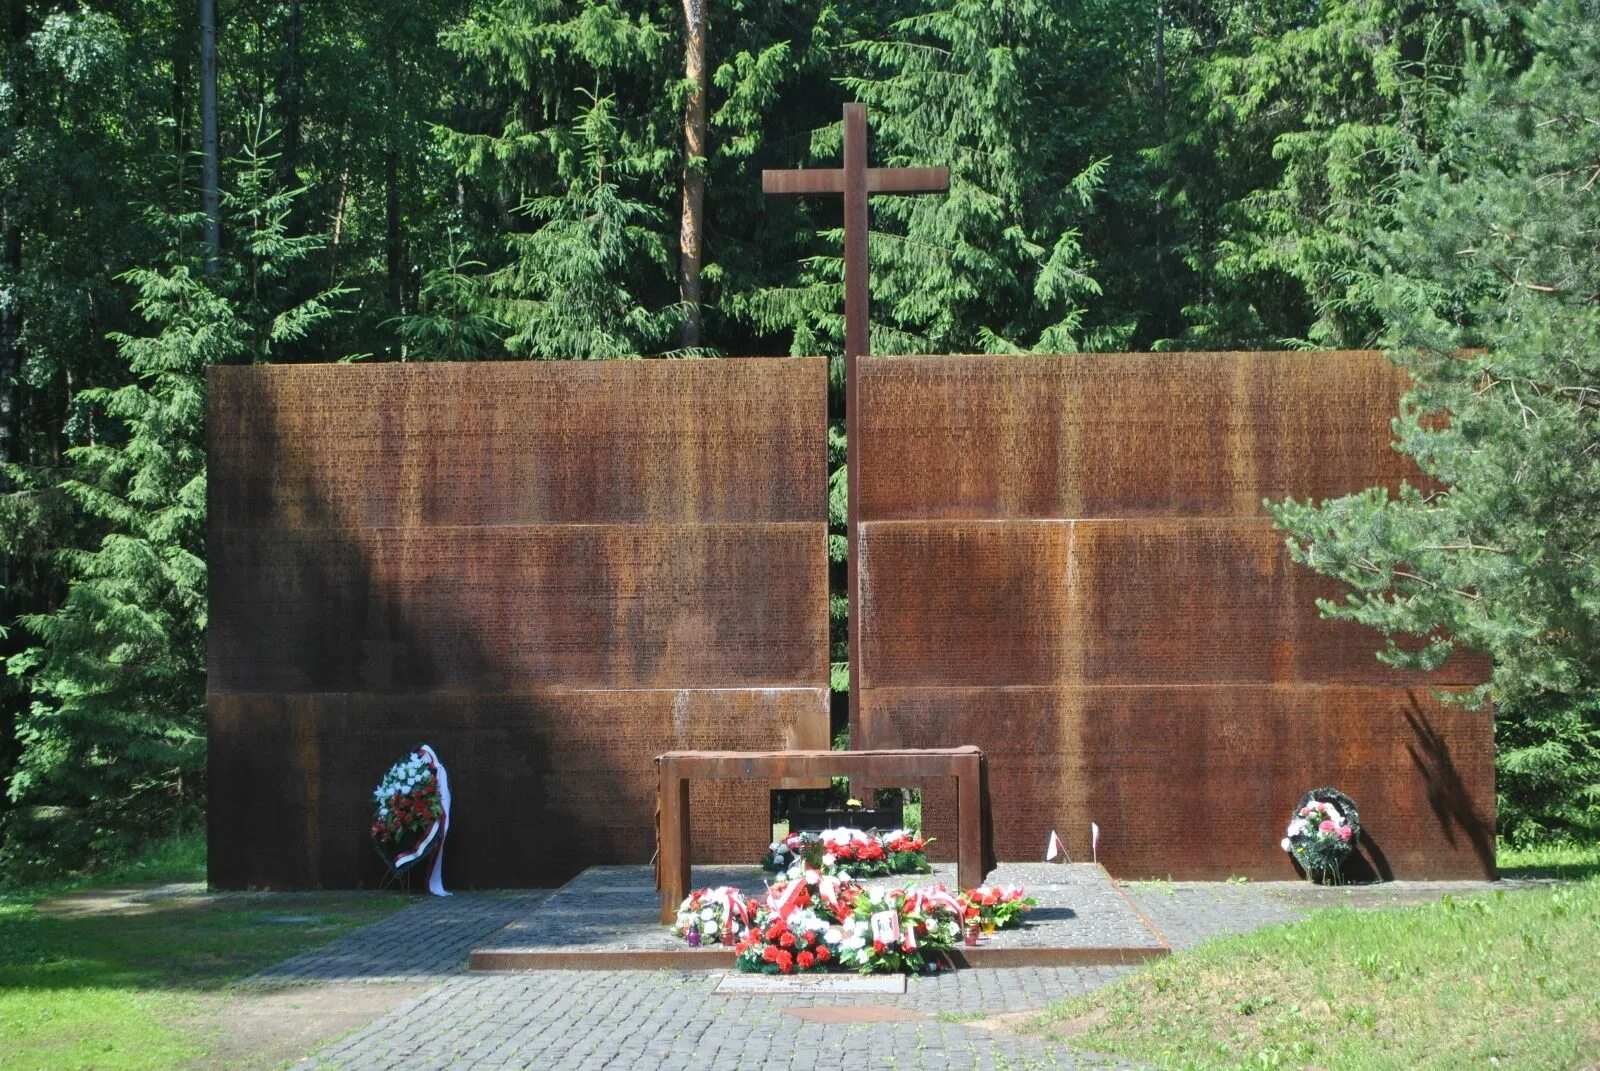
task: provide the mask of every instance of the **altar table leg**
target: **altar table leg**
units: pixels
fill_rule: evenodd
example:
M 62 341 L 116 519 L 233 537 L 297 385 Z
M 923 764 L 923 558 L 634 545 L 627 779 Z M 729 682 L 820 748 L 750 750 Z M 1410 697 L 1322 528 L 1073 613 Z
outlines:
M 660 922 L 671 923 L 676 919 L 677 909 L 689 892 L 691 848 L 688 780 L 679 773 L 675 764 L 668 760 L 660 764 L 660 779 L 661 818 L 659 872 L 661 876 L 661 890 Z
M 962 889 L 970 889 L 982 885 L 985 875 L 982 830 L 982 806 L 979 761 L 975 758 L 970 763 L 962 761 L 957 775 L 958 881 Z

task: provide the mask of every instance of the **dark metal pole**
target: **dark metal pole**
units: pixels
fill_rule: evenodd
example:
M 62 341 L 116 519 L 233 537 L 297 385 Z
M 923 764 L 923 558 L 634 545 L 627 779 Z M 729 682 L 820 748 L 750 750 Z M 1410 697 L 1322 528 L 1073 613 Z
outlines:
M 202 183 L 207 275 L 215 273 L 219 264 L 221 248 L 220 217 L 220 170 L 218 132 L 217 101 L 216 14 L 215 0 L 199 0 L 200 43 L 201 49 L 200 82 L 202 137 Z
M 870 352 L 869 323 L 868 230 L 866 105 L 859 103 L 844 104 L 844 138 L 843 161 L 845 329 L 844 357 L 847 484 L 847 523 L 848 675 L 851 747 L 857 749 L 876 746 L 876 741 L 867 740 L 861 706 L 860 676 L 859 551 L 857 534 L 859 462 L 859 402 L 857 384 L 857 358 Z

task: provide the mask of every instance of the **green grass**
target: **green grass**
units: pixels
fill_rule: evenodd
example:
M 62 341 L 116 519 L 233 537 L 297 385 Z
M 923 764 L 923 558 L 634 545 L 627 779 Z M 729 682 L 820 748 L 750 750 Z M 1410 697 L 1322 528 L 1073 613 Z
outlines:
M 1600 877 L 1600 843 L 1558 842 L 1517 847 L 1500 844 L 1497 853 L 1497 864 L 1501 878 L 1549 877 L 1571 879 Z
M 191 1022 L 199 1003 L 258 968 L 322 943 L 412 902 L 405 897 L 331 893 L 280 900 L 261 898 L 158 902 L 136 913 L 65 915 L 39 910 L 39 904 L 71 888 L 79 891 L 129 883 L 203 880 L 203 843 L 190 836 L 161 845 L 137 861 L 80 881 L 13 891 L 0 897 L 0 1066 L 26 1071 L 90 1068 L 123 1071 L 176 1068 L 203 1059 L 208 1039 Z M 315 917 L 310 923 L 280 923 L 285 915 Z
M 1600 879 L 1577 884 L 1453 899 L 1418 907 L 1358 912 L 1349 908 L 1324 909 L 1304 921 L 1214 941 L 1147 966 L 1108 988 L 1054 1006 L 1024 1029 L 1084 1051 L 1115 1054 L 1170 1069 L 1320 1068 L 1328 1071 L 1493 1068 L 1503 1071 L 1591 1067 L 1600 1059 L 1600 976 L 1594 967 L 1600 942 Z
M 902 823 L 903 827 L 920 832 L 922 827 L 922 806 L 920 798 L 904 804 Z
M 134 858 L 116 861 L 89 872 L 21 886 L 0 884 L 0 899 L 36 899 L 77 890 L 138 883 L 200 883 L 206 881 L 206 845 L 203 831 L 184 831 L 148 845 Z

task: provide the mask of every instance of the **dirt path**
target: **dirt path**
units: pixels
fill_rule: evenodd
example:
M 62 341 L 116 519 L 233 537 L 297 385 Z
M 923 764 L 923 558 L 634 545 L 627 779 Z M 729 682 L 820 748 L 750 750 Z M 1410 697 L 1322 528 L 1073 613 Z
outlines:
M 173 1024 L 205 1045 L 207 1054 L 188 1065 L 194 1071 L 224 1068 L 234 1071 L 265 1071 L 290 1065 L 343 1035 L 372 1022 L 428 989 L 428 983 L 326 983 L 272 988 L 248 987 L 200 997 Z

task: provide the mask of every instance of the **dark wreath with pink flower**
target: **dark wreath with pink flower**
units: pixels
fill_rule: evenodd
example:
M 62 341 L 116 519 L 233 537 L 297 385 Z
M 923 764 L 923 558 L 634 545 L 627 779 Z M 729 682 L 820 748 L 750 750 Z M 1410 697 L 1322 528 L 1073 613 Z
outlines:
M 1306 793 L 1292 815 L 1281 845 L 1310 874 L 1338 874 L 1358 843 L 1360 832 L 1359 814 L 1355 802 L 1335 788 L 1319 788 Z

